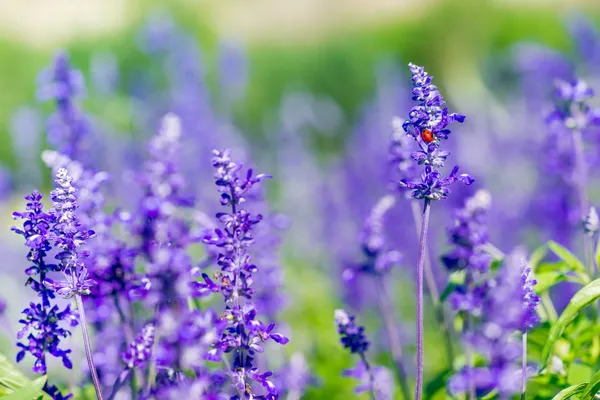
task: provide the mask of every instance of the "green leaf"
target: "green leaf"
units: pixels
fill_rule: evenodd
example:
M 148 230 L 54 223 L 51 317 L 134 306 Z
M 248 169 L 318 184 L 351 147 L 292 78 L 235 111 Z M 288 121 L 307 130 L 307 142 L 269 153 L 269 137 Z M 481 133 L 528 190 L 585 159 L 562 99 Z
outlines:
M 557 321 L 555 322 L 550 331 L 547 342 L 542 352 L 540 370 L 544 368 L 547 362 L 554 345 L 557 340 L 562 334 L 568 325 L 572 322 L 582 309 L 591 303 L 600 298 L 600 279 L 596 279 L 578 291 L 573 297 Z
M 534 287 L 535 293 L 540 294 L 548 290 L 555 285 L 566 280 L 565 275 L 560 272 L 553 271 L 551 272 L 547 272 L 535 274 L 535 278 L 537 283 Z
M 450 274 L 448 283 L 443 291 L 440 296 L 440 302 L 444 302 L 447 298 L 455 289 L 457 287 L 463 284 L 466 276 L 466 271 L 457 271 Z
M 440 296 L 440 302 L 443 303 L 447 298 L 450 294 L 454 292 L 455 288 L 459 286 L 460 285 L 454 284 L 456 283 L 449 282 L 446 286 L 444 290 Z
M 550 240 L 547 244 L 549 249 L 569 266 L 572 270 L 585 273 L 586 271 L 584 264 L 572 253 L 567 249 L 558 243 Z
M 599 371 L 595 374 L 594 374 L 590 381 L 585 388 L 582 395 L 580 397 L 584 400 L 592 400 L 596 393 L 600 392 L 600 371 Z
M 25 388 L 30 387 L 33 383 L 24 375 L 0 352 L 0 395 L 2 400 L 7 399 L 7 395 L 11 395 Z M 29 400 L 34 399 L 37 392 L 38 396 L 43 396 L 43 400 L 52 400 L 52 398 L 41 390 L 44 384 L 42 382 L 42 385 Z M 38 382 L 43 378 L 45 383 L 45 377 L 40 377 L 33 382 Z
M 445 389 L 448 378 L 449 379 L 453 372 L 451 369 L 445 369 L 442 371 L 431 380 L 427 382 L 424 388 L 424 398 L 428 399 L 433 398 L 435 394 L 439 392 L 440 390 Z
M 586 386 L 586 385 L 587 384 L 584 383 L 572 386 L 571 386 L 561 391 L 555 396 L 554 396 L 552 400 L 559 400 L 568 399 L 575 395 L 582 393 Z
M 30 383 L 30 380 L 25 377 L 4 355 L 0 353 L 0 395 L 9 393 L 19 389 L 26 385 Z
M 25 386 L 14 392 L 8 395 L 2 397 L 2 400 L 35 400 L 42 396 L 42 389 L 47 379 L 46 375 L 38 378 L 32 382 L 30 382 Z
M 537 267 L 543 260 L 545 258 L 548 251 L 548 248 L 546 244 L 544 244 L 533 250 L 530 256 L 530 264 L 531 268 L 535 271 Z

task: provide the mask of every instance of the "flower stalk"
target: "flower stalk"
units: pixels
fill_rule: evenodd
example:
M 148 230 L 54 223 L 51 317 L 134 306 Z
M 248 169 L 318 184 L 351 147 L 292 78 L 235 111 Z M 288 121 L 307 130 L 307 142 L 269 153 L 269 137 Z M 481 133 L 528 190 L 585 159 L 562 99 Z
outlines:
M 98 400 L 103 400 L 102 390 L 94 363 L 93 356 L 89 334 L 87 326 L 87 322 L 85 312 L 81 295 L 77 294 L 75 297 L 76 302 L 80 317 L 80 320 L 84 343 L 85 352 L 88 365 Z
M 416 375 L 415 400 L 421 400 L 422 396 L 423 377 L 424 367 L 423 363 L 424 351 L 424 336 L 423 315 L 424 317 L 423 296 L 424 264 L 425 260 L 426 244 L 429 222 L 431 205 L 429 199 L 425 199 L 424 203 L 420 233 L 418 258 L 416 280 L 416 306 L 417 338 L 417 368 Z
M 454 355 L 452 335 L 452 329 L 447 319 L 446 313 L 442 304 L 440 301 L 440 294 L 433 271 L 431 260 L 429 253 L 425 248 L 424 272 L 425 282 L 434 307 L 437 321 L 439 324 L 445 339 L 445 346 L 449 363 L 451 366 L 454 359 Z M 421 226 L 421 216 L 418 201 L 410 200 L 411 208 L 417 234 L 420 238 Z

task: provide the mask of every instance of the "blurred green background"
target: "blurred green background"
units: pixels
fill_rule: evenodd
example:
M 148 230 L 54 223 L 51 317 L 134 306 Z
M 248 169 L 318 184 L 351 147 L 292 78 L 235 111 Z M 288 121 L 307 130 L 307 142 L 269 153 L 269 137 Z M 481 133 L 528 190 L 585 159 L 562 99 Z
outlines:
M 88 72 L 90 56 L 97 51 L 108 50 L 117 55 L 122 72 L 131 71 L 141 60 L 135 51 L 135 34 L 151 10 L 168 10 L 179 23 L 196 36 L 203 49 L 209 84 L 215 72 L 215 48 L 222 38 L 242 43 L 249 56 L 249 87 L 245 98 L 236 105 L 234 112 L 236 122 L 244 132 L 264 140 L 264 123 L 268 121 L 286 89 L 302 89 L 329 96 L 339 104 L 350 123 L 373 89 L 375 63 L 383 58 L 425 65 L 442 88 L 448 79 L 460 78 L 460 84 L 468 85 L 484 60 L 519 41 L 534 41 L 567 52 L 571 44 L 562 20 L 574 11 L 583 12 L 594 21 L 600 20 L 600 8 L 595 0 L 581 1 L 526 0 L 516 1 L 464 0 L 351 0 L 289 0 L 283 3 L 273 0 L 249 1 L 226 1 L 176 0 L 171 2 L 132 0 L 88 0 L 84 5 L 66 0 L 50 2 L 34 1 L 18 2 L 7 0 L 0 3 L 0 139 L 4 145 L 10 142 L 9 119 L 18 106 L 35 102 L 35 77 L 49 62 L 56 49 L 67 48 L 76 67 Z M 127 115 L 121 104 L 106 104 L 88 96 L 85 108 L 118 124 L 127 124 Z M 338 132 L 325 138 L 314 137 L 315 146 L 324 151 L 339 149 L 346 126 L 341 126 Z M 10 144 L 0 146 L 0 161 L 14 168 L 15 158 Z
M 425 66 L 441 88 L 452 79 L 469 92 L 469 85 L 478 85 L 481 66 L 491 55 L 501 53 L 518 41 L 533 41 L 568 52 L 571 43 L 563 24 L 564 18 L 576 11 L 583 12 L 593 21 L 600 22 L 600 6 L 598 0 L 580 1 L 522 0 L 518 1 L 460 0 L 221 0 L 210 1 L 176 0 L 168 2 L 135 0 L 37 1 L 0 0 L 0 163 L 14 170 L 16 161 L 9 131 L 11 115 L 22 105 L 35 103 L 36 75 L 46 66 L 57 49 L 68 48 L 74 66 L 88 74 L 92 53 L 107 50 L 117 55 L 122 73 L 131 72 L 144 60 L 135 49 L 135 35 L 151 11 L 168 10 L 177 21 L 196 37 L 203 50 L 210 86 L 215 89 L 216 47 L 223 38 L 241 42 L 249 56 L 249 85 L 245 96 L 233 109 L 234 121 L 257 145 L 268 142 L 265 126 L 272 124 L 284 93 L 294 88 L 330 97 L 340 105 L 345 117 L 335 132 L 324 135 L 314 132 L 310 139 L 313 149 L 323 155 L 339 150 L 357 113 L 374 90 L 374 64 L 383 59 L 392 59 L 403 65 L 411 61 Z M 338 340 L 329 311 L 339 305 L 331 282 L 299 261 L 289 260 L 285 266 L 295 282 L 287 288 L 298 301 L 291 304 L 284 318 L 294 330 L 295 348 L 310 352 L 316 371 L 328 385 L 310 391 L 308 399 L 351 399 L 354 381 L 340 377 L 340 371 L 352 365 L 350 355 L 337 346 Z M 127 98 L 98 99 L 92 92 L 82 105 L 85 109 L 127 131 L 129 122 Z M 414 297 L 412 285 L 397 288 L 398 306 L 405 321 L 414 321 Z M 432 346 L 427 351 L 428 378 L 444 372 L 444 352 Z M 434 319 L 429 312 L 426 322 L 427 343 L 442 343 Z M 362 317 L 371 326 L 377 326 L 375 315 Z M 4 340 L 2 349 L 13 346 Z

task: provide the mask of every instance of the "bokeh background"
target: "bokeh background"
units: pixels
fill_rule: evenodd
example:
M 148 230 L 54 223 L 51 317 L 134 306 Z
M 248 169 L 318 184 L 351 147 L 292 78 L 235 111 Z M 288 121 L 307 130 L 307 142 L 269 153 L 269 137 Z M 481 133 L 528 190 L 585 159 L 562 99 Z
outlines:
M 372 205 L 389 191 L 387 152 L 393 116 L 405 117 L 411 106 L 408 61 L 427 67 L 453 110 L 467 115 L 467 122 L 455 130 L 449 143 L 454 161 L 478 180 L 471 188 L 455 187 L 455 196 L 434 209 L 430 247 L 437 256 L 447 249 L 446 231 L 452 210 L 479 187 L 489 189 L 494 203 L 489 218 L 492 242 L 507 252 L 519 243 L 532 248 L 549 237 L 568 244 L 577 216 L 556 214 L 557 202 L 573 202 L 567 190 L 546 166 L 544 113 L 549 109 L 553 78 L 583 77 L 600 91 L 600 4 L 593 0 L 366 0 L 176 0 L 165 2 L 142 0 L 53 0 L 0 0 L 0 245 L 2 252 L 0 295 L 9 302 L 0 331 L 0 351 L 13 357 L 15 353 L 13 331 L 30 294 L 24 287 L 25 251 L 18 237 L 10 232 L 12 210 L 22 208 L 22 194 L 34 187 L 49 188 L 51 175 L 39 157 L 46 145 L 45 124 L 53 106 L 36 100 L 37 74 L 51 63 L 56 51 L 66 48 L 73 66 L 85 74 L 87 92 L 80 104 L 90 118 L 91 143 L 86 150 L 94 164 L 113 173 L 113 197 L 127 206 L 130 175 L 143 158 L 143 142 L 157 131 L 159 118 L 170 110 L 181 116 L 187 145 L 182 162 L 208 214 L 217 207 L 210 176 L 210 148 L 231 147 L 276 178 L 268 189 L 272 207 L 290 220 L 281 251 L 286 301 L 281 320 L 293 334 L 285 352 L 304 352 L 310 369 L 318 376 L 318 385 L 307 392 L 306 399 L 352 399 L 353 382 L 339 373 L 352 365 L 351 357 L 340 348 L 332 318 L 334 308 L 344 305 L 357 311 L 377 344 L 381 334 L 366 282 L 350 285 L 341 279 L 345 263 L 359 256 L 357 234 Z M 409 207 L 400 204 L 393 210 L 387 228 L 390 244 L 405 254 L 402 264 L 394 273 L 394 296 L 409 367 L 414 369 L 414 265 L 416 261 L 416 238 Z M 426 378 L 446 373 L 442 340 L 432 312 L 426 314 Z M 446 285 L 446 272 L 434 261 L 440 287 Z M 590 198 L 598 205 L 600 188 L 594 179 Z M 66 383 L 77 384 L 78 374 L 63 374 Z M 389 365 L 391 359 L 383 352 L 378 362 Z

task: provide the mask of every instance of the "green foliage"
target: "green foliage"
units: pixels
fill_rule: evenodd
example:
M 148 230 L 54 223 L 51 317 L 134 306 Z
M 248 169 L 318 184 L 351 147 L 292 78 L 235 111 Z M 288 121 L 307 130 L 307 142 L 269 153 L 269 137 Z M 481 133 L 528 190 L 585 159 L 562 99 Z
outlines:
M 4 400 L 41 400 L 44 396 L 40 392 L 45 384 L 47 379 L 46 375 L 38 378 L 26 386 L 5 396 L 1 397 Z
M 466 275 L 465 271 L 457 271 L 451 273 L 448 280 L 448 283 L 443 291 L 440 296 L 440 302 L 444 302 L 451 293 L 459 286 L 463 284 Z
M 51 397 L 41 391 L 46 381 L 46 377 L 40 377 L 33 381 L 30 380 L 23 375 L 4 355 L 0 353 L 0 398 L 8 400 L 27 400 L 36 399 L 39 397 L 45 400 L 51 400 Z
M 586 269 L 584 263 L 579 260 L 572 252 L 556 242 L 552 241 L 548 241 L 547 245 L 550 250 L 563 261 L 565 262 L 570 269 L 579 273 L 585 273 Z
M 559 283 L 568 280 L 565 274 L 561 272 L 553 271 L 544 272 L 535 274 L 535 278 L 537 283 L 534 287 L 535 292 L 539 295 L 546 292 L 552 287 Z
M 600 372 L 599 370 L 590 380 L 590 381 L 585 388 L 581 397 L 582 399 L 583 400 L 592 400 L 597 393 L 600 392 Z
M 593 281 L 584 287 L 575 294 L 559 318 L 554 324 L 550 330 L 547 342 L 542 352 L 540 369 L 543 369 L 548 361 L 554 345 L 568 326 L 586 306 L 600 298 L 600 279 L 598 279 Z
M 560 391 L 557 395 L 553 397 L 553 400 L 561 400 L 568 399 L 583 392 L 585 389 L 586 385 L 587 384 L 583 383 L 582 384 L 574 385 Z

